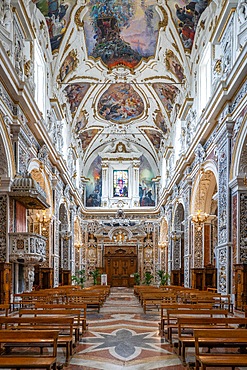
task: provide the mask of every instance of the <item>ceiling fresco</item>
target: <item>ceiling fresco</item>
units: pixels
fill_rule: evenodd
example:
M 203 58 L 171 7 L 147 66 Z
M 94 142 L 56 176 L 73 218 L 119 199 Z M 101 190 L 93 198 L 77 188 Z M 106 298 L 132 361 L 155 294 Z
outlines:
M 109 67 L 113 67 L 120 64 L 130 67 L 135 67 L 140 62 L 142 58 L 146 58 L 154 55 L 158 36 L 158 29 L 160 18 L 155 8 L 157 2 L 154 0 L 107 0 L 89 0 L 89 11 L 84 19 L 84 26 L 88 55 L 95 58 L 99 58 Z
M 144 103 L 139 95 L 130 84 L 112 84 L 102 95 L 99 100 L 98 106 L 98 110 L 100 117 L 106 120 L 110 120 L 119 123 L 124 123 L 129 121 L 132 119 L 140 117 L 143 113 L 144 109 Z
M 90 84 L 88 83 L 73 83 L 75 84 L 66 85 L 68 86 L 64 89 L 64 93 L 65 92 L 70 105 L 70 108 L 72 115 L 76 112 L 81 102 L 84 97 L 90 86 Z
M 97 134 L 98 134 L 99 130 L 95 128 L 96 129 L 89 129 L 82 131 L 79 132 L 78 137 L 80 140 L 80 144 L 81 148 L 85 151 L 91 143 Z
M 76 0 L 68 0 L 64 1 L 54 0 L 34 0 L 35 4 L 42 13 L 46 19 L 47 24 L 50 38 L 51 48 L 53 52 L 58 49 L 60 45 L 67 28 L 68 24 L 70 20 L 71 11 L 73 7 L 76 3 Z
M 177 96 L 179 92 L 179 89 L 175 86 L 173 84 L 163 83 L 155 83 L 154 82 L 153 87 L 155 91 L 159 97 L 167 113 L 169 113 L 172 111 L 175 104 L 175 101 Z
M 161 147 L 162 135 L 161 133 L 156 130 L 150 129 L 145 129 L 142 131 L 144 131 L 148 138 L 151 142 L 157 152 L 159 151 Z
M 196 0 L 192 1 L 178 0 L 175 2 L 172 0 L 168 0 L 167 3 L 171 10 L 182 42 L 185 49 L 191 49 L 193 44 L 194 39 L 197 26 L 201 15 L 208 5 L 211 0 Z

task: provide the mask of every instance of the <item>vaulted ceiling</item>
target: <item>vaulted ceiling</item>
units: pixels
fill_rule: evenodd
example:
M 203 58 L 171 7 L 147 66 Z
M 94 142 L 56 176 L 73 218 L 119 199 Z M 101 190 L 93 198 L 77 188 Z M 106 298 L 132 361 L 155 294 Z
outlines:
M 156 174 L 158 174 L 159 163 L 166 148 L 172 145 L 177 116 L 185 98 L 190 95 L 190 74 L 191 62 L 190 58 L 194 37 L 200 16 L 207 6 L 207 1 L 189 3 L 186 10 L 184 0 L 173 1 L 149 0 L 92 0 L 86 1 L 66 0 L 62 1 L 40 0 L 33 0 L 37 7 L 44 31 L 49 35 L 50 43 L 47 47 L 51 49 L 54 81 L 54 95 L 60 96 L 67 120 L 71 126 L 71 138 L 84 164 L 88 166 L 93 162 L 97 153 L 115 145 L 120 139 L 129 148 L 140 151 L 157 165 Z

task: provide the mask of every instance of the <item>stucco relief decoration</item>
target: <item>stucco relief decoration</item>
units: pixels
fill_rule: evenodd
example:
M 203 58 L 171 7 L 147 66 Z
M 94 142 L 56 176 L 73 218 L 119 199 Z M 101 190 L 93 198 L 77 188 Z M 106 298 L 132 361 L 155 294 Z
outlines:
M 153 86 L 154 89 L 162 103 L 165 109 L 168 114 L 172 111 L 175 104 L 175 101 L 177 96 L 179 92 L 179 89 L 175 86 L 171 84 L 163 83 L 154 83 Z
M 106 120 L 110 120 L 116 123 L 124 123 L 128 122 L 132 119 L 136 119 L 142 115 L 144 110 L 144 104 L 141 97 L 139 95 L 130 84 L 112 84 L 102 95 L 99 100 L 97 109 L 100 117 Z
M 58 49 L 60 45 L 64 35 L 67 29 L 70 19 L 71 11 L 73 7 L 76 3 L 76 0 L 66 0 L 62 1 L 46 0 L 36 0 L 35 3 L 37 7 L 45 17 L 49 33 L 51 48 L 53 52 Z
M 132 68 L 139 64 L 142 59 L 154 56 L 157 41 L 160 17 L 157 12 L 156 7 L 157 2 L 154 0 L 127 0 L 120 2 L 117 0 L 90 0 L 89 5 L 89 11 L 84 20 L 84 26 L 88 55 L 95 58 L 101 58 L 104 64 L 111 68 L 117 65 L 121 64 Z
M 241 194 L 240 197 L 240 216 L 241 214 L 240 221 L 240 263 L 247 263 L 247 216 L 246 212 L 247 206 L 247 194 Z
M 180 37 L 185 49 L 191 49 L 193 45 L 196 29 L 201 15 L 210 3 L 208 0 L 192 1 L 178 0 L 175 2 L 172 0 L 168 0 L 167 2 L 172 12 L 174 20 L 178 30 Z
M 74 71 L 78 64 L 79 60 L 77 57 L 77 52 L 76 50 L 72 50 L 65 59 L 61 66 L 58 78 L 59 81 L 64 81 L 66 77 L 70 72 Z
M 184 69 L 176 56 L 173 52 L 172 50 L 167 50 L 165 54 L 165 60 L 168 71 L 170 71 L 176 76 L 180 83 L 181 82 L 185 79 L 184 73 Z
M 68 101 L 70 105 L 70 110 L 73 117 L 75 114 L 81 102 L 84 97 L 90 86 L 90 84 L 88 83 L 74 83 L 76 84 L 71 84 L 67 86 L 64 90 L 65 93 L 67 97 Z

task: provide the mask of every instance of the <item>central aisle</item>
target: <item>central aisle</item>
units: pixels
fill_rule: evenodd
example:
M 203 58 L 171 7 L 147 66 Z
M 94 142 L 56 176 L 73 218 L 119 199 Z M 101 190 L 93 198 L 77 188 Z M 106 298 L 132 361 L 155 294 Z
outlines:
M 92 311 L 87 314 L 88 330 L 84 335 L 76 349 L 76 353 L 71 360 L 69 365 L 66 370 L 74 370 L 78 369 L 91 370 L 99 369 L 114 370 L 128 369 L 129 370 L 146 370 L 157 369 L 182 370 L 187 369 L 181 363 L 177 355 L 172 352 L 172 348 L 159 336 L 158 329 L 160 314 L 157 309 L 149 311 L 145 315 L 138 300 L 133 293 L 133 289 L 123 288 L 111 288 L 111 292 L 99 313 Z

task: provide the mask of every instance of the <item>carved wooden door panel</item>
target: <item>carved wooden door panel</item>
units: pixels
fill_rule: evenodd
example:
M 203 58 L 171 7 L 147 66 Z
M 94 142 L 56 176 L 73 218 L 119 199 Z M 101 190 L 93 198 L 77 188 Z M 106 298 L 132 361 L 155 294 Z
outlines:
M 117 250 L 111 253 L 108 252 L 107 256 L 105 256 L 105 272 L 106 270 L 108 284 L 112 286 L 123 286 L 128 287 L 134 285 L 134 280 L 132 276 L 137 270 L 137 256 L 133 254 L 131 256 L 123 252 L 123 249 L 120 251 Z

